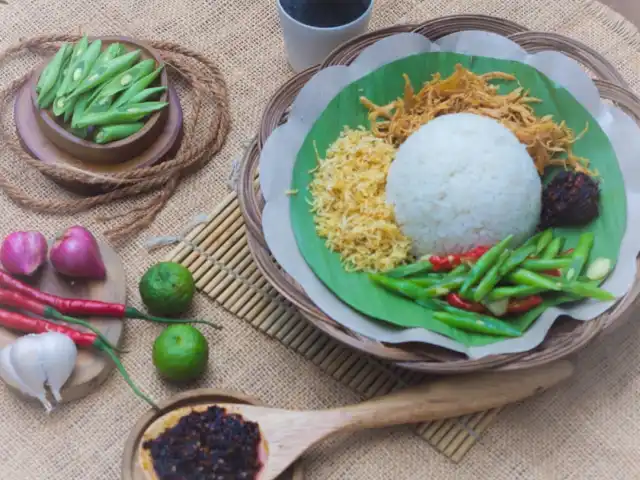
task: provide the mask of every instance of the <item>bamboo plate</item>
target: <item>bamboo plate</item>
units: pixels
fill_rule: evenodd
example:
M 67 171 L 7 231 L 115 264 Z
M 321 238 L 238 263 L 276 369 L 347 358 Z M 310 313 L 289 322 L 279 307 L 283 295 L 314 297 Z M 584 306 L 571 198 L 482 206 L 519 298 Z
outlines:
M 52 266 L 47 262 L 33 284 L 40 289 L 46 292 L 66 297 L 88 299 L 110 302 L 126 303 L 126 280 L 124 268 L 119 255 L 109 246 L 105 243 L 100 242 L 100 249 L 106 268 L 107 276 L 105 281 L 72 281 L 65 279 L 55 272 Z M 63 402 L 71 402 L 84 397 L 92 392 L 106 380 L 114 367 L 113 363 L 106 357 L 94 350 L 79 349 L 75 369 L 71 377 L 61 391 Z M 122 339 L 124 327 L 123 319 L 98 317 L 91 317 L 85 319 L 101 331 L 112 344 L 119 345 Z M 0 327 L 0 349 L 14 341 L 20 335 Z M 72 325 L 79 330 L 84 330 L 81 326 Z
M 407 344 L 389 345 L 362 336 L 338 324 L 319 310 L 296 283 L 275 262 L 265 244 L 261 226 L 261 214 L 265 203 L 256 180 L 259 157 L 259 149 L 248 152 L 241 168 L 238 191 L 238 199 L 247 229 L 250 249 L 258 268 L 273 287 L 288 300 L 292 302 L 311 323 L 339 341 L 366 353 L 391 362 L 401 367 L 437 374 L 453 374 L 492 369 L 508 370 L 529 368 L 568 356 L 583 348 L 603 332 L 619 325 L 629 318 L 629 310 L 640 294 L 640 282 L 636 281 L 627 295 L 611 311 L 589 322 L 579 322 L 564 316 L 556 322 L 541 345 L 530 352 L 507 355 L 494 355 L 471 361 L 466 356 L 437 347 L 421 344 Z M 576 41 L 562 36 L 536 32 L 527 32 L 524 28 L 501 19 L 474 15 L 462 15 L 430 20 L 412 30 L 432 40 L 462 30 L 483 30 L 507 35 L 528 51 L 553 50 L 563 53 L 578 61 L 592 74 L 603 98 L 614 103 L 640 124 L 640 100 L 620 83 L 621 76 L 606 59 L 593 50 Z M 259 146 L 279 124 L 286 120 L 291 103 L 314 72 L 307 71 L 295 77 L 276 92 L 262 118 Z M 324 65 L 349 64 L 369 43 L 372 36 L 378 39 L 393 34 L 393 29 L 378 36 L 373 33 L 356 38 L 335 50 Z
M 148 480 L 152 478 L 143 470 L 140 460 L 140 453 L 142 444 L 145 439 L 145 433 L 153 423 L 161 417 L 171 412 L 182 408 L 204 404 L 223 403 L 231 403 L 247 405 L 263 406 L 263 402 L 238 392 L 214 389 L 197 389 L 177 395 L 159 404 L 159 410 L 150 409 L 134 426 L 125 444 L 121 472 L 121 480 Z M 302 462 L 298 461 L 279 477 L 279 480 L 304 480 L 304 471 Z
M 175 156 L 180 145 L 182 137 L 183 113 L 178 96 L 174 88 L 169 87 L 169 98 L 168 115 L 164 128 L 150 148 L 139 155 L 124 162 L 113 164 L 103 164 L 86 162 L 67 153 L 56 146 L 47 138 L 40 128 L 38 119 L 31 100 L 31 82 L 27 82 L 23 88 L 17 94 L 14 106 L 14 119 L 18 136 L 23 147 L 31 156 L 45 163 L 56 165 L 65 166 L 72 170 L 76 170 L 95 175 L 96 179 L 102 175 L 120 173 L 138 168 L 149 167 L 166 159 Z M 61 183 L 57 178 L 51 178 L 63 187 L 74 192 L 85 195 L 93 195 L 105 192 L 98 182 L 88 185 L 79 182 L 67 183 Z

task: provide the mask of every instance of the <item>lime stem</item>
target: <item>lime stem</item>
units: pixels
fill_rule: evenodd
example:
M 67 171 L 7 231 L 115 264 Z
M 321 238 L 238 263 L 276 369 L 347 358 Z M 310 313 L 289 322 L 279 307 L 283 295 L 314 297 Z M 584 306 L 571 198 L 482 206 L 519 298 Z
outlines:
M 149 404 L 153 409 L 159 410 L 159 407 L 148 397 L 140 391 L 127 372 L 124 366 L 113 350 L 106 344 L 102 340 L 98 338 L 94 345 L 100 350 L 106 353 L 112 360 L 126 382 L 137 396 Z
M 203 320 L 179 319 L 160 317 L 149 315 L 144 313 L 133 307 L 127 307 L 125 314 L 126 317 L 145 320 L 157 323 L 176 324 L 204 324 L 209 326 L 217 330 L 221 330 L 222 327 L 211 322 Z

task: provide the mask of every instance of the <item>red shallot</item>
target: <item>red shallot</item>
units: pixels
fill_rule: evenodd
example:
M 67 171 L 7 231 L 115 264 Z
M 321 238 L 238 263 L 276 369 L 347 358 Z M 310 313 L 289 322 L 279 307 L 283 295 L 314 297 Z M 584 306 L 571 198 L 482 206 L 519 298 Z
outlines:
M 106 275 L 106 269 L 101 255 L 99 246 L 94 236 L 85 228 L 81 226 L 72 226 L 66 230 L 56 241 L 52 247 L 50 253 L 49 258 L 54 268 L 60 273 L 67 276 L 75 278 L 83 278 L 99 280 L 104 279 Z
M 0 248 L 0 261 L 5 270 L 14 275 L 31 276 L 41 267 L 46 260 L 48 248 L 46 238 L 40 232 L 34 231 L 18 231 L 10 234 L 4 239 Z

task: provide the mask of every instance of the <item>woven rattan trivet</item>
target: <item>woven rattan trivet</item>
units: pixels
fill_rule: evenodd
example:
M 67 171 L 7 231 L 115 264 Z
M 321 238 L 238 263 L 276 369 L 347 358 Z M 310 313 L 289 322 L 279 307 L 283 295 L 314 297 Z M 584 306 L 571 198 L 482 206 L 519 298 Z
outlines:
M 248 248 L 246 231 L 235 193 L 231 193 L 211 215 L 207 223 L 199 226 L 189 233 L 169 255 L 167 260 L 179 262 L 189 268 L 194 276 L 198 290 L 204 293 L 228 311 L 270 337 L 279 341 L 315 364 L 326 373 L 361 395 L 363 399 L 386 394 L 394 389 L 425 380 L 425 375 L 389 365 L 344 346 L 318 330 L 303 318 L 292 305 L 275 291 L 262 276 L 255 265 Z M 416 425 L 415 432 L 454 462 L 459 462 L 476 442 L 496 417 L 498 409 L 459 418 Z

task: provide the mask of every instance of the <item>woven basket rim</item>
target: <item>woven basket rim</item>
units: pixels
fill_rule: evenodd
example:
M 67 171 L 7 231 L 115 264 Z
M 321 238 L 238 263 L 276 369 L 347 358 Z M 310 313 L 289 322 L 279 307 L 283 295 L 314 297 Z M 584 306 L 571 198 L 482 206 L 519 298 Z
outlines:
M 623 78 L 607 60 L 588 46 L 561 35 L 529 31 L 515 23 L 494 17 L 471 15 L 462 15 L 433 19 L 419 25 L 399 25 L 365 34 L 346 43 L 332 52 L 322 66 L 311 68 L 291 78 L 273 95 L 264 112 L 259 133 L 255 141 L 247 151 L 241 168 L 238 195 L 240 207 L 247 226 L 250 250 L 259 269 L 276 290 L 297 307 L 306 318 L 323 331 L 342 343 L 403 367 L 427 372 L 453 374 L 492 369 L 510 370 L 530 368 L 563 358 L 585 347 L 605 330 L 620 321 L 624 313 L 640 293 L 638 280 L 631 291 L 608 312 L 588 322 L 565 319 L 558 319 L 542 344 L 529 352 L 490 356 L 472 360 L 461 354 L 429 345 L 385 344 L 350 331 L 321 312 L 290 277 L 281 270 L 270 254 L 261 229 L 261 213 L 265 203 L 255 180 L 260 149 L 270 133 L 286 120 L 288 109 L 298 92 L 319 69 L 332 65 L 350 64 L 362 50 L 379 39 L 400 31 L 410 31 L 422 34 L 433 40 L 453 32 L 457 28 L 487 30 L 506 35 L 527 50 L 533 52 L 555 47 L 593 72 L 602 97 L 615 103 L 640 123 L 640 99 L 627 89 Z

